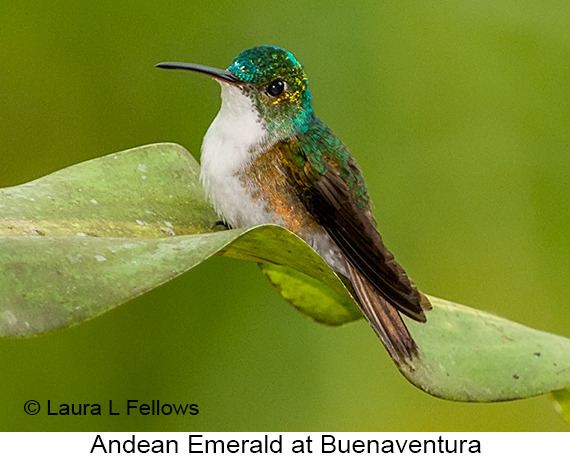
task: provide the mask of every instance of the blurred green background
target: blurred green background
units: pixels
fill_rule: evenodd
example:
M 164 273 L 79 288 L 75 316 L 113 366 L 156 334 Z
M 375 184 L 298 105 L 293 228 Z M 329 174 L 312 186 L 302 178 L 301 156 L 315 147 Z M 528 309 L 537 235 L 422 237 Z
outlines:
M 20 184 L 75 163 L 142 144 L 164 141 L 179 142 L 198 157 L 202 137 L 219 107 L 219 86 L 204 76 L 154 69 L 155 62 L 178 60 L 226 67 L 241 50 L 260 44 L 277 44 L 292 51 L 308 71 L 317 114 L 348 144 L 365 173 L 384 240 L 417 283 L 426 292 L 478 308 L 487 309 L 533 327 L 569 336 L 570 226 L 570 4 L 565 0 L 524 1 L 299 2 L 227 1 L 99 2 L 2 0 L 0 8 L 0 187 Z M 253 264 L 216 257 L 174 281 L 103 316 L 75 328 L 28 340 L 0 340 L 0 430 L 132 430 L 257 431 L 271 430 L 390 431 L 528 431 L 569 430 L 546 397 L 501 404 L 459 404 L 433 398 L 404 381 L 364 321 L 333 330 L 313 323 L 284 302 Z M 57 403 L 125 403 L 127 399 L 199 404 L 198 416 L 55 416 L 23 414 L 25 400 Z

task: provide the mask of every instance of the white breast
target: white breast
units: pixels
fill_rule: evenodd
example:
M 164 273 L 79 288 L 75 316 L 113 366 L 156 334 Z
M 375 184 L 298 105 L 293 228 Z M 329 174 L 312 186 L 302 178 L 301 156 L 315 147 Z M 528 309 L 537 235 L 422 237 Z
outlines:
M 207 195 L 220 216 L 234 228 L 272 222 L 274 218 L 261 201 L 253 201 L 239 175 L 256 155 L 253 151 L 267 139 L 267 131 L 251 100 L 240 88 L 221 82 L 222 90 L 222 104 L 221 109 L 209 128 L 203 140 L 201 159 L 201 179 Z
M 265 143 L 268 135 L 264 122 L 260 119 L 251 99 L 234 86 L 221 82 L 222 90 L 222 104 L 221 109 L 209 128 L 203 140 L 201 160 L 201 180 L 208 196 L 219 215 L 234 228 L 244 227 L 266 223 L 280 223 L 274 212 L 268 210 L 267 205 L 260 199 L 252 200 L 248 187 L 240 178 L 240 174 L 246 167 L 262 150 L 259 146 Z M 315 232 L 299 233 L 325 260 L 334 269 L 347 276 L 344 256 L 323 229 Z

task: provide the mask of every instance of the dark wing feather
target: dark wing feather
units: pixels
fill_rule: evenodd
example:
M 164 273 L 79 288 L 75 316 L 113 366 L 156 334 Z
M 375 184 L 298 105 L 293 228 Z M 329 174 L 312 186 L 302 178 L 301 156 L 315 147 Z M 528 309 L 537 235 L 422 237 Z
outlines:
M 346 182 L 332 166 L 328 165 L 328 172 L 316 179 L 315 173 L 309 173 L 313 176 L 296 177 L 301 181 L 311 181 L 311 185 L 305 186 L 301 197 L 308 210 L 339 247 L 351 263 L 386 300 L 408 317 L 424 323 L 426 319 L 422 308 L 429 309 L 429 301 L 413 285 L 401 266 L 397 263 L 389 250 L 385 247 L 373 221 L 359 205 Z M 311 172 L 306 169 L 301 173 Z

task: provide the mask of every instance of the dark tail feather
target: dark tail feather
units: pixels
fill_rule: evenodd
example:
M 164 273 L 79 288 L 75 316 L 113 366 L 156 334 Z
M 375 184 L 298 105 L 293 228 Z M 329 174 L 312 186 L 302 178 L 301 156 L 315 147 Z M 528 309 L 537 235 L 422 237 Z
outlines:
M 395 362 L 399 365 L 406 363 L 406 360 L 411 361 L 413 355 L 417 354 L 418 348 L 415 342 L 409 332 L 396 308 L 386 301 L 357 269 L 348 262 L 347 265 L 352 285 L 357 296 L 356 298 L 361 310 L 372 327 L 388 351 Z

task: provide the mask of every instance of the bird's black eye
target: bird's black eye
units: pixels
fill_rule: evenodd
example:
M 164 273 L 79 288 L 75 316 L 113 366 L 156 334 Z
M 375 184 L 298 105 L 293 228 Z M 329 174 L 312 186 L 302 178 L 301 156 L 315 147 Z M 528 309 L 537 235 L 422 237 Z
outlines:
M 274 81 L 273 81 L 268 85 L 266 90 L 268 94 L 272 97 L 277 97 L 282 94 L 285 90 L 286 89 L 286 85 L 284 81 L 279 79 Z

